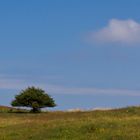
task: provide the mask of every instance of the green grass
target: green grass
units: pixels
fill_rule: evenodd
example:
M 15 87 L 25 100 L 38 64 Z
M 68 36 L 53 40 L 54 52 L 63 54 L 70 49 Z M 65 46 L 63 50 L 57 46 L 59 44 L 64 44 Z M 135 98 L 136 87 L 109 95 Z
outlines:
M 25 113 L 0 113 L 0 140 L 140 140 L 140 107 L 127 107 L 129 108 L 124 108 L 120 109 L 104 111 L 98 111 L 76 112 L 49 112 L 37 114 Z

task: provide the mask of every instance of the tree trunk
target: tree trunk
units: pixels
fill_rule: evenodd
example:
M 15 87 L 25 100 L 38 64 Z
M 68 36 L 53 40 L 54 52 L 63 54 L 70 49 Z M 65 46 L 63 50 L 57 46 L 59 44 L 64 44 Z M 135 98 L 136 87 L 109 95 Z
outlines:
M 32 108 L 31 112 L 35 113 L 39 113 L 40 112 L 40 108 Z

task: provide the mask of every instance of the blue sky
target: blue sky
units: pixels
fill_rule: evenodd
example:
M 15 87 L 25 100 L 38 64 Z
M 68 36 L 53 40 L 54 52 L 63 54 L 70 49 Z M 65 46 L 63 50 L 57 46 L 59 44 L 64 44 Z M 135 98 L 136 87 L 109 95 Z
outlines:
M 139 78 L 140 67 L 139 63 L 140 57 L 139 53 L 140 51 L 140 8 L 139 10 L 140 0 L 119 0 L 115 1 L 111 0 L 72 0 L 68 1 L 64 0 L 44 0 L 40 1 L 36 0 L 25 1 L 12 0 L 0 1 L 0 62 L 1 66 L 0 71 L 0 104 L 9 105 L 15 94 L 18 94 L 20 90 L 33 85 L 45 89 L 56 101 L 58 105 L 55 109 L 60 109 L 81 108 L 88 109 L 98 107 L 119 107 L 133 105 L 139 105 L 140 93 L 140 76 Z

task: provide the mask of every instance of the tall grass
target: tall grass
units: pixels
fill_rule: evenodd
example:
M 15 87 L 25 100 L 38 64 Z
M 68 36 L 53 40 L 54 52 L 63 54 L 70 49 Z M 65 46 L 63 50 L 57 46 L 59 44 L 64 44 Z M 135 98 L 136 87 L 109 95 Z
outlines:
M 140 108 L 138 107 L 129 107 L 127 108 L 104 111 L 97 111 L 75 112 L 52 112 L 36 114 L 26 113 L 27 114 L 21 113 L 23 114 L 17 113 L 0 113 L 0 140 L 140 140 Z

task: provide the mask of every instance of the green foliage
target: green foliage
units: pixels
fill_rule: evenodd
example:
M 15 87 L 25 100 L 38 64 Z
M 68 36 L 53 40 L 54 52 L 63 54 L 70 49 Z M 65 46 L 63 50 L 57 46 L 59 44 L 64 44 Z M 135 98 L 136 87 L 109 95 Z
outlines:
M 15 96 L 15 100 L 12 101 L 11 105 L 14 106 L 25 107 L 29 107 L 33 109 L 30 111 L 35 112 L 39 112 L 41 108 L 48 107 L 52 107 L 56 106 L 55 102 L 54 102 L 53 98 L 52 98 L 46 93 L 45 92 L 45 91 L 39 88 L 32 87 L 28 87 L 27 89 L 21 91 L 20 94 Z

